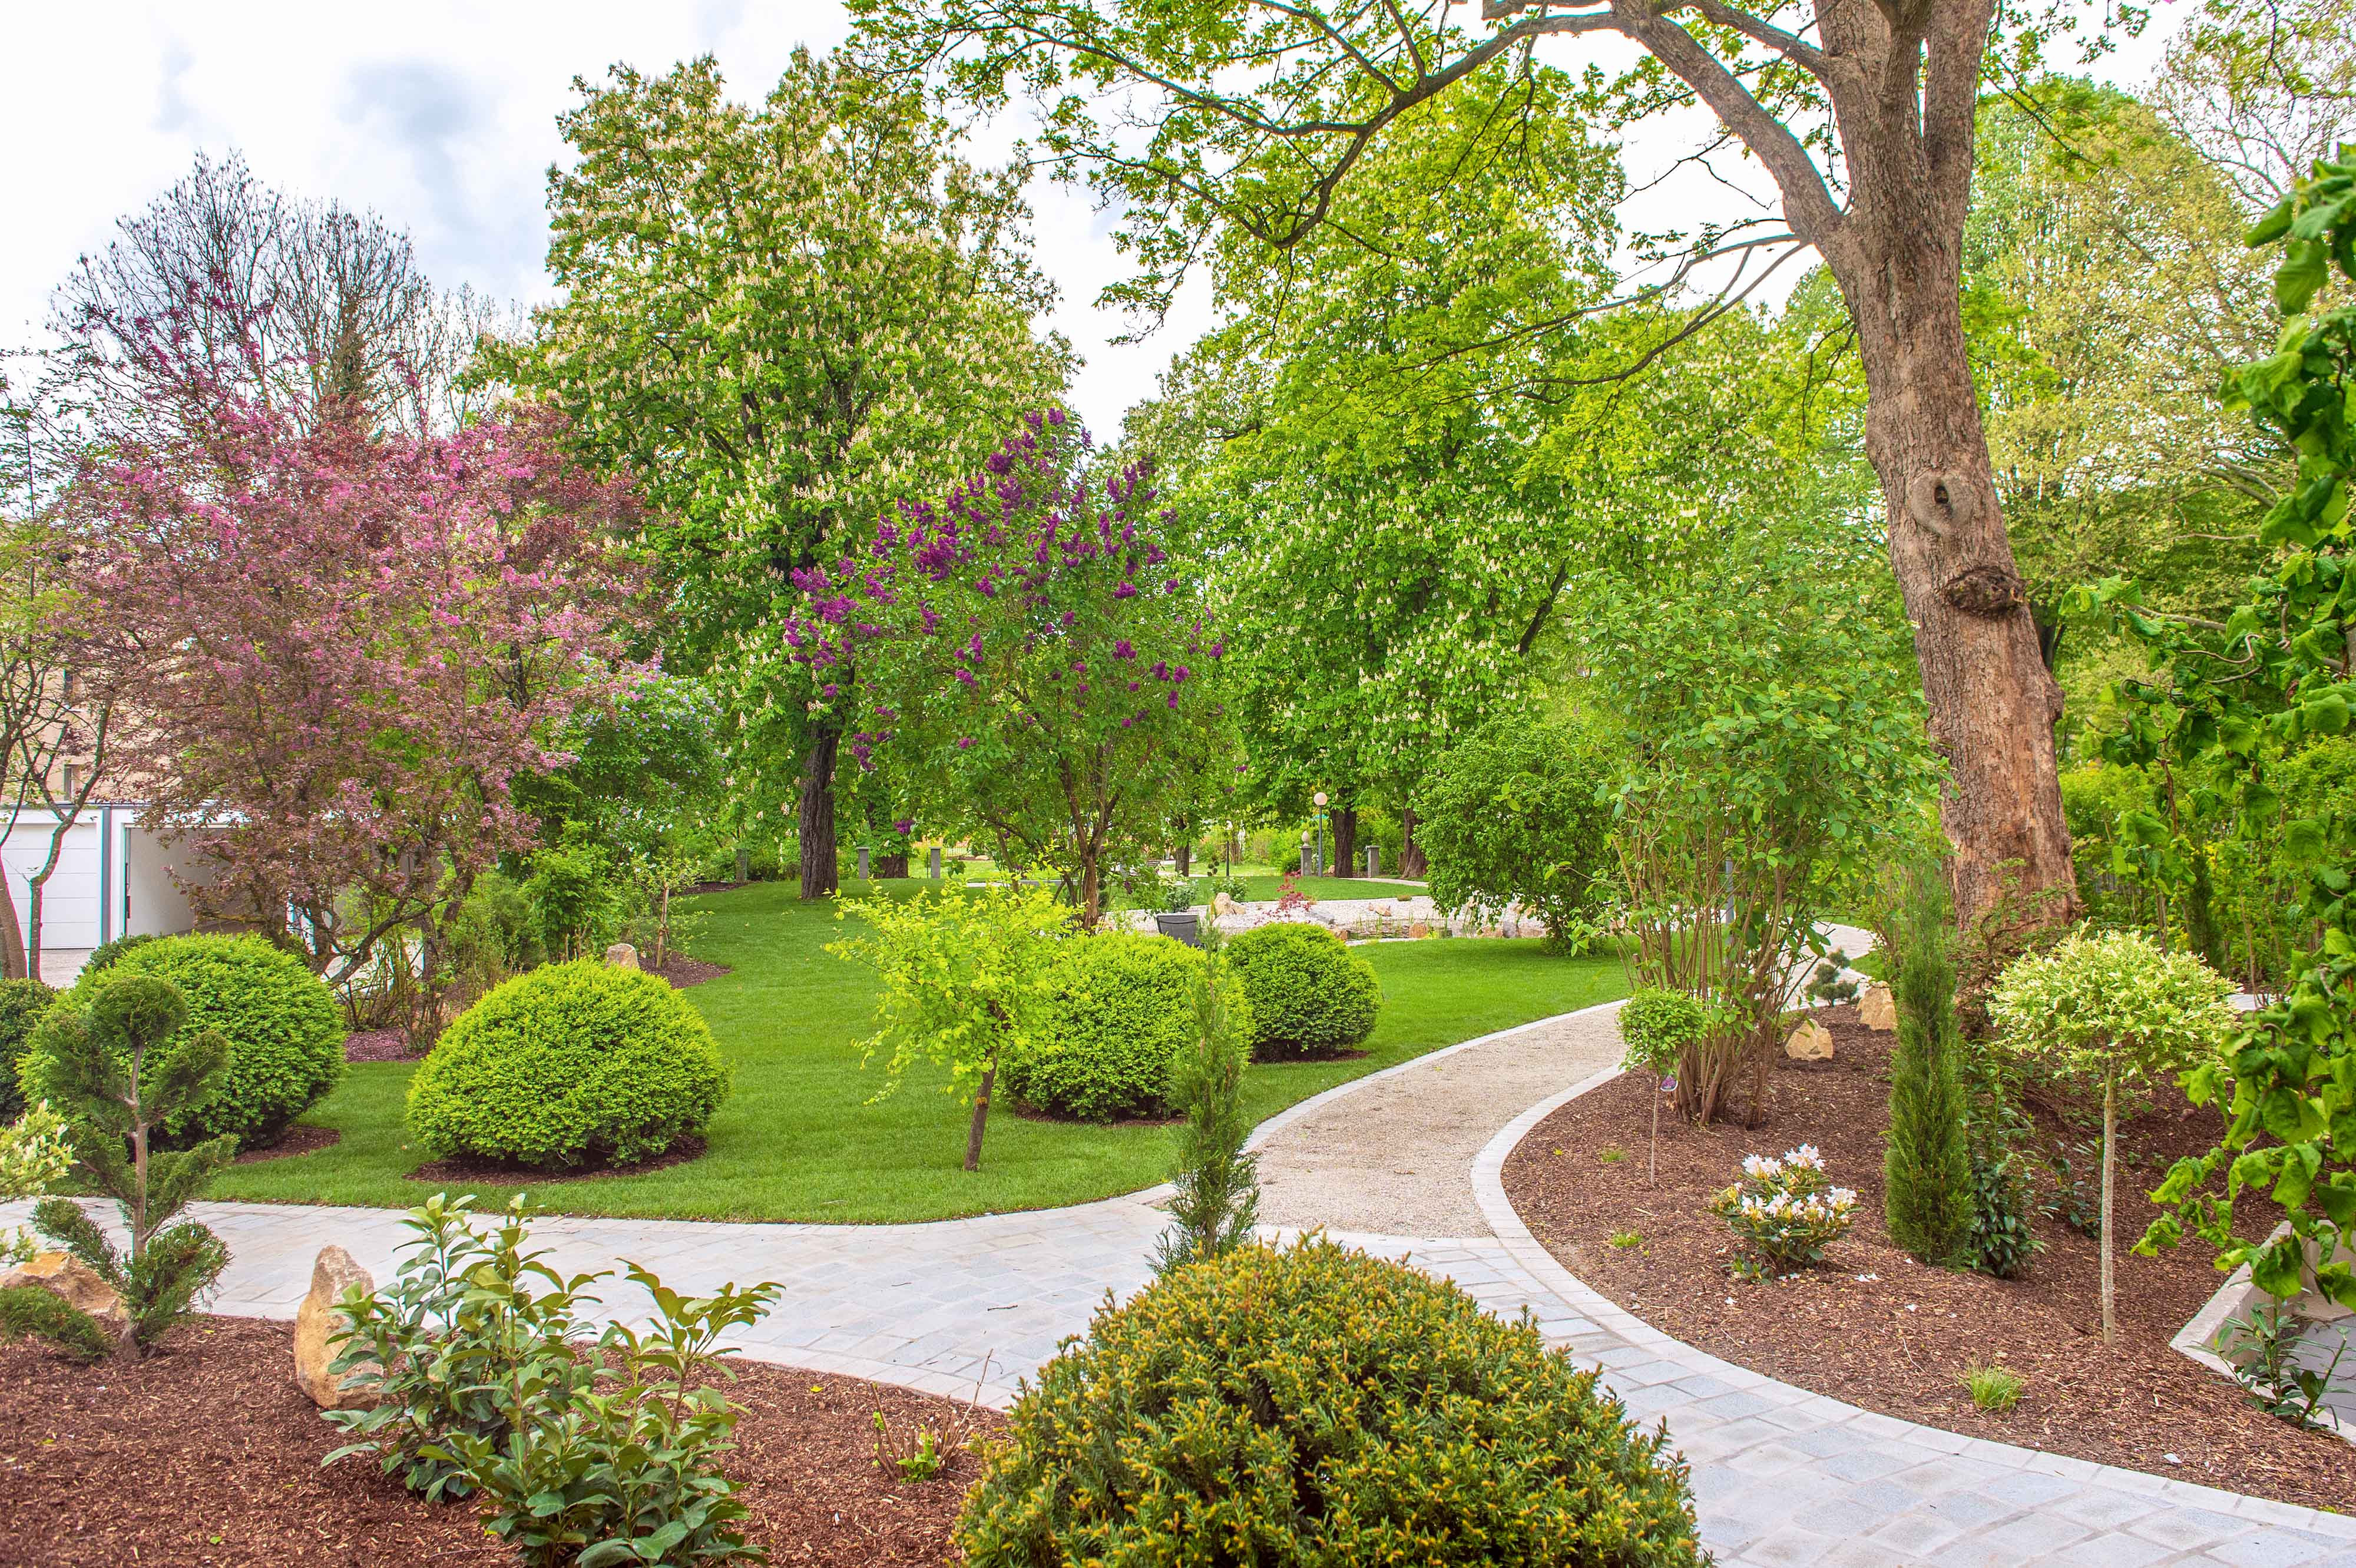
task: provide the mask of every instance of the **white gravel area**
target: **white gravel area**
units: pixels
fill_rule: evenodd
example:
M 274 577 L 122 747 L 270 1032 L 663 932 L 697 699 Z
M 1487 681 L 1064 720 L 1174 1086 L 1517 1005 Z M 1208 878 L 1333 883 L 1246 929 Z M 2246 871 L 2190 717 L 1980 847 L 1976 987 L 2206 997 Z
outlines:
M 1592 1010 L 1409 1064 L 1279 1129 L 1260 1146 L 1261 1225 L 1430 1238 L 1477 1238 L 1492 1234 L 1475 1200 L 1470 1166 L 1489 1139 L 1521 1109 L 1618 1063 L 1622 1049 L 1614 1012 Z

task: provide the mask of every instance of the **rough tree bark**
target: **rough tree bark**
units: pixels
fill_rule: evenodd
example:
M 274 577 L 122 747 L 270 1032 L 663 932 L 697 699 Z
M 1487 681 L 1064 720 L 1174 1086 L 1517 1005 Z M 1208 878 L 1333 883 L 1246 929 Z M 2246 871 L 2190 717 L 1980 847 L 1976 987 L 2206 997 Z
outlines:
M 1418 880 L 1425 877 L 1428 868 L 1425 855 L 1415 837 L 1416 813 L 1411 807 L 1403 807 L 1401 814 L 1402 845 L 1398 875 L 1404 879 Z
M 798 811 L 800 898 L 814 899 L 828 897 L 838 891 L 838 847 L 833 779 L 841 736 L 839 729 L 828 726 L 812 730 L 805 757 Z
M 2006 532 L 1966 352 L 1959 306 L 1961 240 L 1973 172 L 1974 120 L 1994 0 L 1817 0 L 1815 45 L 1716 2 L 1691 9 L 1776 53 L 1815 78 L 1831 103 L 1847 179 L 1847 206 L 1837 204 L 1804 145 L 1687 31 L 1649 0 L 1612 0 L 1608 27 L 1639 41 L 1698 96 L 1771 171 L 1793 234 L 1815 248 L 1841 289 L 1855 328 L 1869 394 L 1865 445 L 1885 496 L 1890 563 L 1912 622 L 1933 743 L 1950 764 L 1943 807 L 1960 920 L 2019 930 L 2073 920 L 2079 906 L 2059 786 L 2054 725 L 2062 712 Z

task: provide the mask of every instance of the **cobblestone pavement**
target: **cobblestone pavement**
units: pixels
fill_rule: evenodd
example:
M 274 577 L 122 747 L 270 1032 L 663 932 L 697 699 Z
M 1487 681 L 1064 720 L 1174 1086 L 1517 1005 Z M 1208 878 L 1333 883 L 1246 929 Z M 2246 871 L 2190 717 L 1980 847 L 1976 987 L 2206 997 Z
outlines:
M 1731 1365 L 1665 1337 L 1587 1288 L 1535 1242 L 1506 1200 L 1498 1175 L 1511 1148 L 1558 1104 L 1611 1077 L 1608 1068 L 1531 1106 L 1519 1072 L 1537 1037 L 1575 1041 L 1582 1060 L 1595 1056 L 1594 1026 L 1610 1009 L 1593 1009 L 1460 1046 L 1321 1095 L 1265 1123 L 1254 1140 L 1271 1165 L 1271 1200 L 1288 1235 L 1322 1218 L 1332 1236 L 1449 1277 L 1499 1314 L 1531 1312 L 1543 1334 L 1601 1376 L 1640 1418 L 1664 1421 L 1690 1465 L 1705 1541 L 1728 1568 L 2356 1568 L 2356 1520 L 1954 1434 L 1871 1413 Z M 764 1225 L 573 1218 L 541 1220 L 534 1233 L 567 1272 L 641 1262 L 679 1289 L 774 1278 L 787 1288 L 777 1310 L 739 1341 L 756 1359 L 1003 1403 L 1108 1295 L 1127 1296 L 1148 1280 L 1147 1252 L 1166 1222 L 1156 1190 L 1076 1208 L 908 1226 Z M 234 1257 L 213 1311 L 284 1319 L 294 1315 L 318 1247 L 337 1241 L 384 1280 L 403 1236 L 397 1213 L 363 1208 L 203 1203 L 194 1212 L 228 1241 Z M 1287 1172 L 1302 1145 L 1333 1146 L 1355 1099 L 1360 1133 L 1393 1167 L 1428 1176 L 1433 1190 L 1392 1209 L 1426 1212 L 1426 1198 L 1466 1218 L 1465 1235 L 1432 1239 L 1343 1226 L 1343 1214 L 1300 1213 Z M 1418 1124 L 1439 1129 L 1431 1151 L 1418 1150 L 1391 1101 L 1401 1086 L 1482 1109 L 1497 1129 L 1466 1165 L 1459 1110 L 1435 1107 Z M 604 1293 L 616 1315 L 634 1316 L 634 1288 L 617 1282 Z M 26 1205 L 0 1206 L 0 1224 L 21 1221 Z

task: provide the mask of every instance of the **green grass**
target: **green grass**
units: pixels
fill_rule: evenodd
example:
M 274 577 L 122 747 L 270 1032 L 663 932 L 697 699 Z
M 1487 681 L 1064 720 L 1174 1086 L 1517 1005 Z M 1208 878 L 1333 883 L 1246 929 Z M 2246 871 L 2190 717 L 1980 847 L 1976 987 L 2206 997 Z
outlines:
M 1163 1126 L 1102 1127 L 1028 1120 L 994 1106 L 979 1173 L 960 1169 L 969 1110 L 940 1090 L 947 1076 L 928 1069 L 912 1072 L 895 1097 L 871 1106 L 881 1076 L 861 1069 L 861 1040 L 871 1029 L 873 983 L 869 972 L 822 950 L 839 929 L 829 907 L 799 904 L 790 885 L 768 882 L 694 900 L 708 914 L 694 950 L 735 972 L 684 993 L 705 1014 L 735 1072 L 735 1093 L 709 1128 L 709 1149 L 701 1158 L 668 1170 L 542 1186 L 535 1197 L 563 1212 L 753 1220 L 913 1221 L 1076 1203 L 1142 1188 L 1166 1176 L 1173 1130 Z M 1253 1066 L 1245 1090 L 1255 1122 L 1335 1084 L 1466 1038 L 1619 996 L 1624 987 L 1617 958 L 1558 959 L 1529 940 L 1437 940 L 1362 946 L 1382 980 L 1386 1003 L 1363 1059 Z M 411 1207 L 438 1187 L 405 1179 L 423 1155 L 408 1145 L 402 1113 L 409 1063 L 356 1063 L 337 1090 L 304 1120 L 340 1131 L 340 1142 L 313 1154 L 227 1168 L 214 1178 L 208 1196 L 237 1199 Z M 471 1188 L 500 1202 L 516 1188 L 483 1184 Z

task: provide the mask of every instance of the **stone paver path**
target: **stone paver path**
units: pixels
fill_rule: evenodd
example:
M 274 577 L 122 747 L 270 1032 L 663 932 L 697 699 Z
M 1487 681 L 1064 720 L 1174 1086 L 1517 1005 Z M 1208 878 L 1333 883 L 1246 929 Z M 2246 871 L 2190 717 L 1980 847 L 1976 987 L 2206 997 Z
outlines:
M 1569 1015 L 1439 1052 L 1302 1102 L 1259 1129 L 1268 1222 L 1280 1235 L 1310 1228 L 1453 1279 L 1494 1312 L 1533 1315 L 1543 1335 L 1593 1368 L 1640 1418 L 1664 1420 L 1690 1465 L 1705 1541 L 1728 1568 L 2356 1568 L 2356 1520 L 1961 1436 L 1874 1414 L 1740 1368 L 1670 1339 L 1585 1287 L 1536 1242 L 1505 1199 L 1499 1174 L 1512 1147 L 1561 1102 L 1611 1078 L 1619 1047 L 1611 1007 Z M 787 1287 L 778 1309 L 740 1342 L 758 1359 L 1005 1403 L 1066 1334 L 1078 1333 L 1107 1292 L 1124 1297 L 1149 1279 L 1146 1254 L 1165 1223 L 1158 1190 L 1072 1208 L 902 1227 L 733 1224 L 589 1219 L 544 1219 L 534 1232 L 568 1272 L 640 1261 L 680 1289 L 774 1278 Z M 234 1253 L 214 1311 L 289 1318 L 301 1300 L 316 1248 L 338 1242 L 383 1279 L 402 1237 L 398 1215 L 380 1210 L 212 1203 L 195 1206 Z M 610 1306 L 628 1314 L 635 1293 L 624 1283 L 606 1293 Z M 0 1206 L 0 1224 L 21 1221 L 26 1205 Z

